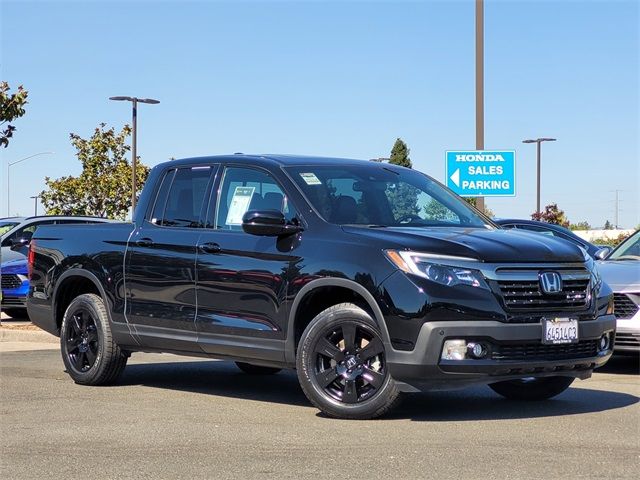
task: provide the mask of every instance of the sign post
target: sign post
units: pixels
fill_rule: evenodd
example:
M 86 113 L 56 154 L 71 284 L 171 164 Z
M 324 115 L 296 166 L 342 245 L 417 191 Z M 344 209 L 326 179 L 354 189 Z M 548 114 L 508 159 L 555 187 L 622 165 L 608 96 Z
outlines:
M 446 186 L 462 197 L 506 196 L 515 196 L 515 151 L 491 151 L 480 150 L 476 151 L 446 151 Z

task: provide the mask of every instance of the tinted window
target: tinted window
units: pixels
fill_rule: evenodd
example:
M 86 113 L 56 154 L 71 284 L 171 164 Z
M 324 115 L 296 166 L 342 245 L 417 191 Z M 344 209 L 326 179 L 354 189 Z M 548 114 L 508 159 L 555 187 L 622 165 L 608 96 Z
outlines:
M 340 166 L 313 166 L 291 167 L 287 169 L 294 180 L 321 216 L 329 222 L 337 224 L 347 224 L 389 226 L 474 226 L 481 227 L 490 225 L 462 200 L 425 175 L 410 170 L 378 165 L 361 164 Z
M 14 222 L 0 222 L 0 235 L 3 235 L 20 223 Z
M 242 216 L 249 210 L 278 210 L 284 214 L 287 221 L 292 221 L 296 214 L 286 195 L 275 179 L 267 173 L 260 170 L 232 167 L 226 169 L 220 191 L 216 215 L 216 229 L 241 230 Z
M 551 230 L 546 229 L 536 226 L 524 224 L 520 225 L 519 223 L 516 228 L 531 231 L 542 234 L 552 236 L 556 236 L 555 232 Z
M 151 222 L 163 226 L 196 228 L 201 226 L 200 218 L 204 198 L 211 173 L 211 167 L 194 167 L 192 168 L 181 168 L 169 171 L 164 177 L 155 202 Z
M 12 241 L 17 240 L 23 238 L 31 238 L 37 227 L 42 225 L 53 224 L 56 222 L 53 220 L 46 220 L 32 223 L 24 227 L 20 228 L 14 232 L 2 242 L 2 246 L 10 246 Z

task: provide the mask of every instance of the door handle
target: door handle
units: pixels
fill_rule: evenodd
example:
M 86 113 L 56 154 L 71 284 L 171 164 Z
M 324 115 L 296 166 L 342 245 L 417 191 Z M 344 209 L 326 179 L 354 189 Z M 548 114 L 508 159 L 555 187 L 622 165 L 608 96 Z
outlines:
M 152 247 L 154 244 L 153 240 L 149 238 L 143 238 L 136 241 L 136 245 L 139 247 Z
M 202 252 L 206 253 L 210 253 L 213 254 L 220 253 L 221 249 L 221 247 L 216 243 L 205 243 L 200 245 L 199 244 L 199 248 Z

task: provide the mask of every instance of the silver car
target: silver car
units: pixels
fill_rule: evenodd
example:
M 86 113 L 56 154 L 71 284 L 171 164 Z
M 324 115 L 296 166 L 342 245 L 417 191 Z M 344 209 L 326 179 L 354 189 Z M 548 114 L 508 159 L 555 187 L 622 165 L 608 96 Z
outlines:
M 617 328 L 614 351 L 621 353 L 640 353 L 640 229 L 617 247 L 605 260 L 597 263 L 603 279 L 612 289 L 614 293 L 614 313 L 617 319 Z

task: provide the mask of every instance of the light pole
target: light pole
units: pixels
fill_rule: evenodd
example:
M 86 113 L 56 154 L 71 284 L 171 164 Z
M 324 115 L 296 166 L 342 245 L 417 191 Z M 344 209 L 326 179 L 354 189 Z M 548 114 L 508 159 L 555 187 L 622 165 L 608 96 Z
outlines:
M 29 197 L 33 199 L 34 199 L 34 216 L 37 216 L 38 214 L 38 200 L 40 197 L 40 195 L 37 195 Z
M 531 139 L 523 140 L 523 143 L 537 143 L 537 195 L 536 212 L 539 216 L 540 212 L 540 202 L 541 180 L 541 143 L 547 141 L 556 141 L 556 138 L 539 138 L 535 139 Z
M 139 103 L 156 104 L 161 103 L 157 100 L 147 98 L 143 99 L 135 97 L 123 96 L 116 96 L 108 98 L 111 100 L 118 101 L 128 101 L 132 102 L 132 200 L 132 217 L 136 204 L 136 175 L 137 153 L 137 104 Z
M 34 157 L 41 155 L 52 154 L 56 152 L 48 151 L 40 152 L 23 158 L 16 161 L 7 163 L 7 216 L 10 216 L 10 184 L 11 186 L 10 177 L 10 167 Z
M 475 102 L 476 124 L 476 150 L 484 150 L 484 0 L 476 0 L 475 7 Z M 484 213 L 485 209 L 485 201 L 483 196 L 476 197 L 475 207 L 480 211 Z

